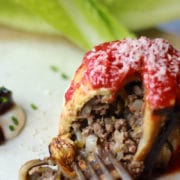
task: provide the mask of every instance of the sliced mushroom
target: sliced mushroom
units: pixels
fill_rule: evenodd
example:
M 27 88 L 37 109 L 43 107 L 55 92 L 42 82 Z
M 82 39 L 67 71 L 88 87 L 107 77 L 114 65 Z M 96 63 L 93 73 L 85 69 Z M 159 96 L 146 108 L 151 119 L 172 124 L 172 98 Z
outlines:
M 14 105 L 11 109 L 2 115 L 1 114 L 0 120 L 1 128 L 3 132 L 5 140 L 9 140 L 15 137 L 20 133 L 23 128 L 25 124 L 26 119 L 26 115 L 25 112 L 22 107 L 18 105 Z

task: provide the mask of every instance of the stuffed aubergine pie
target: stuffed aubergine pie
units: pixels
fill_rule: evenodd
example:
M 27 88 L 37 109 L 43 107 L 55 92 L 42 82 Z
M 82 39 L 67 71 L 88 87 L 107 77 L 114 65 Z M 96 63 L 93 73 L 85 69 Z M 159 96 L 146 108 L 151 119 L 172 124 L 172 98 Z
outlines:
M 133 179 L 141 178 L 145 175 L 150 174 L 154 176 L 167 172 L 171 169 L 172 161 L 177 163 L 174 165 L 179 168 L 180 127 L 180 118 L 179 114 L 180 108 L 180 53 L 169 44 L 166 40 L 158 38 L 152 40 L 145 37 L 137 39 L 126 39 L 118 41 L 106 42 L 95 47 L 90 51 L 86 53 L 80 66 L 77 70 L 65 95 L 65 101 L 60 118 L 58 136 L 53 139 L 49 146 L 50 156 L 48 159 L 31 161 L 23 165 L 20 171 L 20 178 L 25 179 L 35 179 L 40 177 L 45 179 L 50 175 L 52 179 L 69 179 L 76 178 L 77 175 L 74 164 L 78 164 L 88 180 L 92 177 L 82 157 L 88 158 L 93 167 L 94 160 L 91 154 L 101 151 L 111 154 L 126 170 Z M 114 174 L 114 179 L 123 177 L 116 177 L 115 170 L 108 166 L 107 156 L 102 153 L 100 157 L 105 162 L 107 161 L 106 165 Z M 98 171 L 98 167 L 94 167 L 95 171 L 99 174 L 99 178 L 104 177 Z M 57 170 L 49 166 L 50 162 L 58 167 Z M 44 167 L 47 163 L 49 167 Z

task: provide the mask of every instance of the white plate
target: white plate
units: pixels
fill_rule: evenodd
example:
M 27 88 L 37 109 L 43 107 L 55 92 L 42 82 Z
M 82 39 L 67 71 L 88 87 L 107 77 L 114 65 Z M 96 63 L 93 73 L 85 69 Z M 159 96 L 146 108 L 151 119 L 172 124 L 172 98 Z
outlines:
M 4 86 L 13 91 L 13 96 L 16 102 L 21 105 L 25 109 L 27 116 L 27 120 L 25 128 L 19 136 L 1 146 L 0 147 L 0 180 L 14 180 L 18 179 L 18 171 L 21 165 L 27 161 L 36 158 L 42 158 L 48 155 L 48 145 L 52 137 L 56 135 L 58 131 L 58 124 L 60 111 L 63 101 L 64 92 L 69 83 L 69 80 L 65 80 L 61 77 L 60 72 L 58 73 L 53 72 L 50 68 L 51 64 L 58 67 L 71 78 L 75 70 L 81 61 L 83 53 L 79 50 L 63 39 L 58 39 L 54 38 L 33 36 L 24 34 L 15 33 L 10 31 L 6 32 L 4 30 L 0 30 L 0 86 Z M 33 110 L 30 105 L 32 103 L 36 104 L 39 108 L 37 110 Z
M 56 73 L 51 70 L 50 66 L 54 65 L 58 67 L 71 78 L 74 72 L 81 62 L 83 54 L 83 52 L 62 38 L 32 35 L 0 28 L 0 86 L 4 86 L 13 91 L 13 96 L 16 102 L 21 105 L 25 109 L 27 116 L 27 120 L 26 125 L 21 134 L 17 137 L 1 146 L 0 147 L 0 180 L 18 180 L 18 171 L 22 164 L 31 159 L 43 158 L 48 155 L 48 145 L 51 140 L 58 132 L 58 124 L 61 107 L 63 103 L 64 92 L 70 82 L 69 80 L 65 80 L 61 77 L 60 72 Z M 180 49 L 179 37 L 169 36 L 165 34 L 161 34 L 161 36 L 170 40 L 170 42 L 174 44 L 177 49 Z M 33 103 L 38 106 L 38 110 L 33 110 L 30 105 Z M 179 174 L 172 178 L 175 179 L 179 179 Z M 171 177 L 167 177 L 168 180 Z

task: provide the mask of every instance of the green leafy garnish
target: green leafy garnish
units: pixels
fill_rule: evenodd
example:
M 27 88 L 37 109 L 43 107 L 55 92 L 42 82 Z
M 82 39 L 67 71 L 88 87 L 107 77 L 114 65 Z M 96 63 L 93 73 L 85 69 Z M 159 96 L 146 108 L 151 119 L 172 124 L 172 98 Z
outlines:
M 33 110 L 37 110 L 39 108 L 33 103 L 32 102 L 31 107 Z

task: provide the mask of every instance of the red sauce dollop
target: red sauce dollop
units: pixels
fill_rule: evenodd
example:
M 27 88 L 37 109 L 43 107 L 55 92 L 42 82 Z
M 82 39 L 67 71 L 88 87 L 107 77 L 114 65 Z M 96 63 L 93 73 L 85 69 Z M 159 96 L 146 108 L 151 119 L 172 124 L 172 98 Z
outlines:
M 72 97 L 74 92 L 79 86 L 82 82 L 85 86 L 87 82 L 91 83 L 94 89 L 102 88 L 106 88 L 111 91 L 112 95 L 114 98 L 116 94 L 126 81 L 134 76 L 138 75 L 143 82 L 145 89 L 145 99 L 154 109 L 158 109 L 173 106 L 175 102 L 180 100 L 180 53 L 176 50 L 165 40 L 157 38 L 158 39 L 151 40 L 142 36 L 140 39 L 133 40 L 131 39 L 126 39 L 119 41 L 108 42 L 98 45 L 93 50 L 86 53 L 83 59 L 82 65 L 78 68 L 77 74 L 81 68 L 85 68 L 83 77 L 80 82 L 74 82 L 73 80 L 70 87 L 67 91 L 65 97 L 68 102 Z

